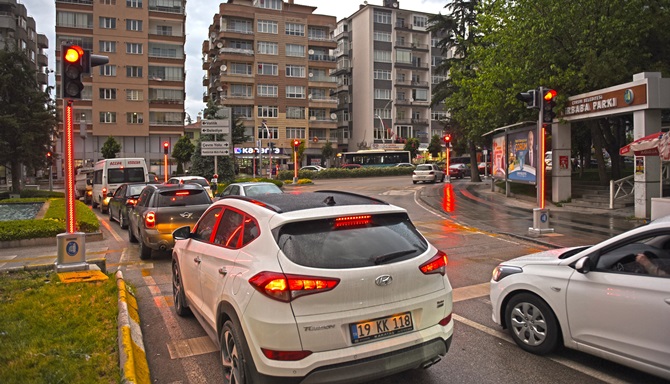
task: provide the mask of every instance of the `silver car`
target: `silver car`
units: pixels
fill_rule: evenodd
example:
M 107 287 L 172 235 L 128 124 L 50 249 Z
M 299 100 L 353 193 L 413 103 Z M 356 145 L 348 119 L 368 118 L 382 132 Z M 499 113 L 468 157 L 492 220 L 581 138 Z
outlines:
M 429 182 L 433 183 L 445 180 L 445 174 L 443 170 L 436 164 L 419 164 L 415 169 L 412 174 L 412 182 L 415 184 L 420 181 L 425 182 Z

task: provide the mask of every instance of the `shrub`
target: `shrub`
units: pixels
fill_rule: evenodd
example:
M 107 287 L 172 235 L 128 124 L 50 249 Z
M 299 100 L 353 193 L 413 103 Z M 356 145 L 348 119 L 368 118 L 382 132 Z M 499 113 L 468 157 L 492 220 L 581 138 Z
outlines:
M 37 190 L 24 190 L 20 191 L 20 198 L 45 198 L 43 199 L 50 198 L 64 198 L 64 193 L 62 192 L 51 191 Z M 14 192 L 4 191 L 0 193 L 0 199 L 8 199 L 10 194 L 14 194 Z

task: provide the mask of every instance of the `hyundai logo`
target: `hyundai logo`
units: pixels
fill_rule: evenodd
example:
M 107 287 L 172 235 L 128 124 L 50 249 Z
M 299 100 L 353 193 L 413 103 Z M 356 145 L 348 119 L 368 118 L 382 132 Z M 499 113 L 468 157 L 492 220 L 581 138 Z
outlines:
M 185 213 L 181 213 L 180 216 L 184 218 L 191 218 L 193 214 L 194 213 L 187 212 L 183 212 Z
M 375 280 L 375 284 L 379 286 L 387 286 L 391 284 L 393 280 L 392 276 L 388 275 L 384 275 L 377 277 Z

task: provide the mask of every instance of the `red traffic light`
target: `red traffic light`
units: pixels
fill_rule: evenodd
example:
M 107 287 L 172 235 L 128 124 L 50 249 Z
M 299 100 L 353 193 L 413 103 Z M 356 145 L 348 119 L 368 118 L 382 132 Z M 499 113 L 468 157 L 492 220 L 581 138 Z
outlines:
M 452 135 L 448 134 L 443 137 L 444 142 L 448 144 L 449 143 L 451 142 L 451 136 Z
M 300 140 L 295 139 L 293 142 L 293 146 L 297 148 L 297 146 L 298 148 L 300 144 Z
M 169 143 L 170 142 L 167 141 L 163 142 L 163 144 L 164 154 L 167 155 L 168 153 L 169 147 Z
M 549 89 L 544 92 L 543 99 L 546 101 L 550 101 L 554 99 L 557 95 L 557 92 L 553 89 Z
M 65 46 L 65 51 L 63 56 L 64 60 L 70 63 L 78 63 L 84 55 L 84 51 L 80 46 L 74 45 L 70 45 L 72 46 Z

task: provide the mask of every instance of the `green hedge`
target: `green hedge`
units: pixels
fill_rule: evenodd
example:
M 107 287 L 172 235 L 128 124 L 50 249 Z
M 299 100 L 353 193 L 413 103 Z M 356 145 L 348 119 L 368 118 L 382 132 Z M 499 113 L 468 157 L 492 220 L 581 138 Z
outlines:
M 310 179 L 314 180 L 321 179 L 346 178 L 360 178 L 369 177 L 394 176 L 411 175 L 413 171 L 413 168 L 405 167 L 365 167 L 361 168 L 352 169 L 338 168 L 328 168 L 319 172 L 311 171 L 298 171 L 298 179 Z M 281 180 L 292 180 L 294 175 L 294 171 L 280 171 L 278 177 Z
M 65 200 L 62 198 L 51 198 L 50 205 L 43 219 L 2 221 L 0 224 L 0 241 L 6 241 L 37 238 L 55 237 L 55 236 L 66 231 L 65 210 Z M 75 205 L 76 215 L 79 231 L 87 233 L 95 232 L 99 231 L 100 224 L 96 216 L 86 204 L 76 200 Z M 30 201 L 17 201 L 20 202 L 32 202 Z
M 51 191 L 37 190 L 21 190 L 19 194 L 21 198 L 64 198 L 64 193 L 62 192 Z M 9 199 L 10 194 L 15 194 L 12 192 L 4 191 L 0 193 L 0 199 Z

